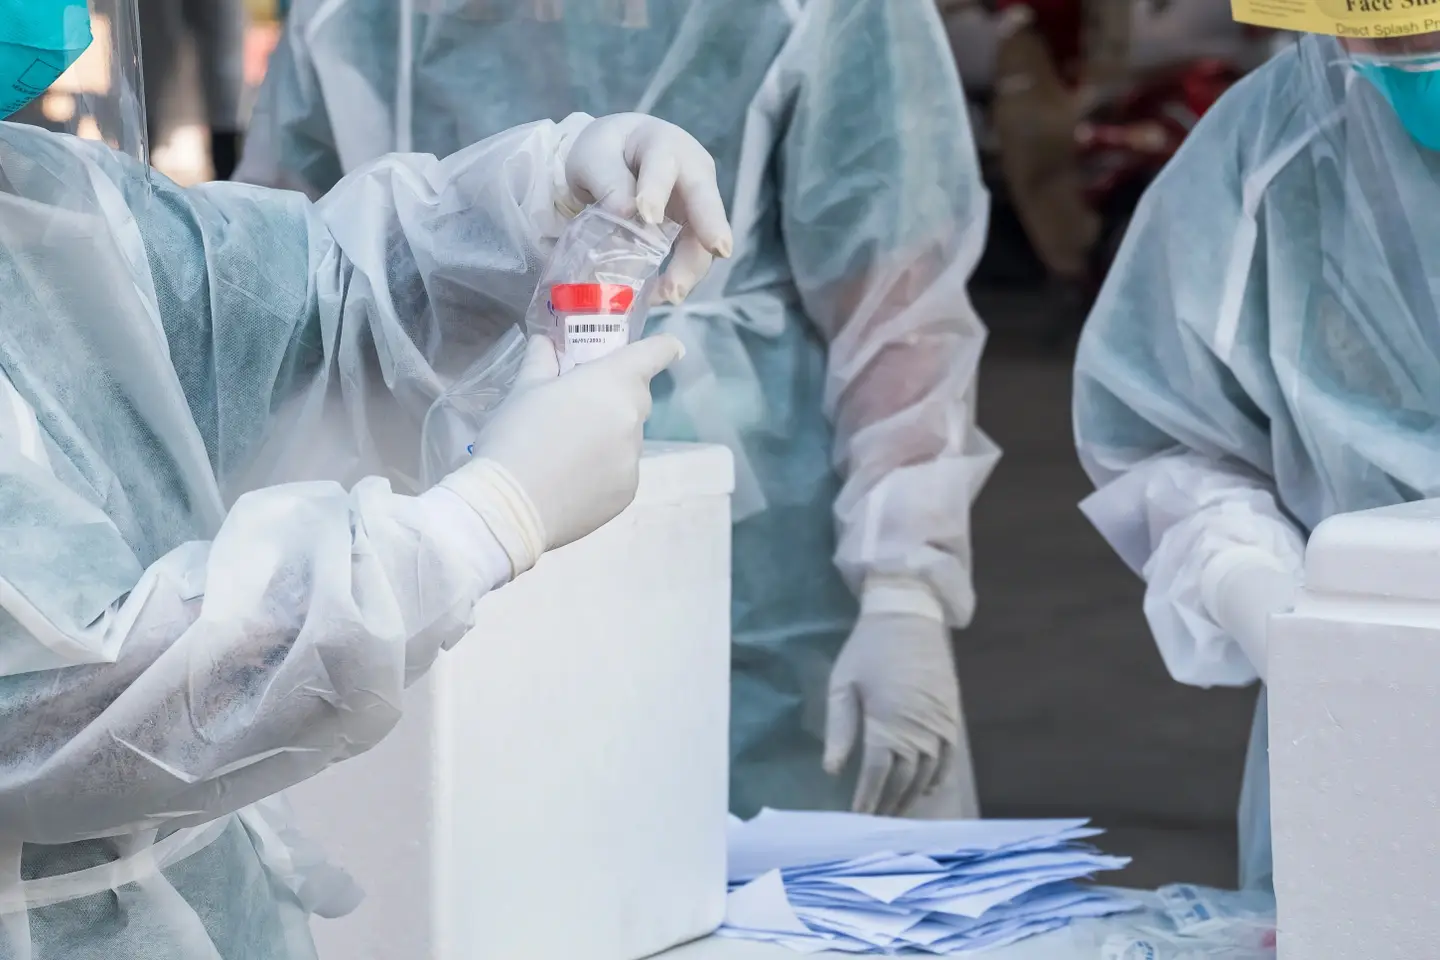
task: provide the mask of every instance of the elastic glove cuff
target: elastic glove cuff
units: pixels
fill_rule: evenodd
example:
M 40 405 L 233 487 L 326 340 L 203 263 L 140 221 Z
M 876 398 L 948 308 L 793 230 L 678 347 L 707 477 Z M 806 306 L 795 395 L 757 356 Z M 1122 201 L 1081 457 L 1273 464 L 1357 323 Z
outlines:
M 1224 606 L 1221 594 L 1224 582 L 1232 573 L 1242 568 L 1263 569 L 1286 575 L 1292 574 L 1283 562 L 1272 553 L 1259 547 L 1237 546 L 1218 553 L 1201 570 L 1201 599 L 1207 613 L 1213 620 Z
M 513 564 L 508 553 L 491 527 L 467 502 L 452 490 L 437 485 L 417 498 L 430 519 L 430 534 L 455 548 L 480 575 L 488 591 L 494 589 L 515 577 Z
M 1271 618 L 1292 608 L 1300 576 L 1271 553 L 1255 547 L 1244 546 L 1225 550 L 1210 560 L 1201 571 L 1201 600 L 1209 617 L 1236 642 L 1261 680 L 1268 681 L 1268 633 Z
M 548 541 L 540 515 L 527 493 L 507 469 L 495 461 L 478 459 L 441 481 L 439 486 L 459 496 L 483 519 L 509 557 L 515 578 L 534 567 L 545 550 Z
M 911 577 L 878 575 L 873 574 L 866 577 L 861 598 L 861 616 L 884 615 L 906 615 L 926 618 L 943 624 L 946 620 L 943 606 L 931 588 L 924 582 Z

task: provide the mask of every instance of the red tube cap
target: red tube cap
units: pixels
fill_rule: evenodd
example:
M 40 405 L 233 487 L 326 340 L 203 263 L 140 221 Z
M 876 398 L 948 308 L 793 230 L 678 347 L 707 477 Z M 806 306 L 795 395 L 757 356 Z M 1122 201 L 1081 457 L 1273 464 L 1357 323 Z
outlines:
M 628 312 L 634 304 L 636 292 L 632 286 L 619 284 L 577 283 L 554 285 L 551 295 L 551 306 L 557 313 L 578 313 L 623 314 Z

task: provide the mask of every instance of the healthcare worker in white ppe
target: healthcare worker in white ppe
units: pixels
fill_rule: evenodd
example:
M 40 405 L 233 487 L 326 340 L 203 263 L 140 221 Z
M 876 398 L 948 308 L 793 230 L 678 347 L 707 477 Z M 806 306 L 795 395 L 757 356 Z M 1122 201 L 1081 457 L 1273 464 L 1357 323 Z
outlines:
M 560 378 L 550 346 L 534 342 L 515 388 L 477 440 L 474 460 L 430 490 L 417 490 L 420 423 L 450 379 L 522 317 L 548 250 L 571 212 L 600 195 L 687 222 L 696 248 L 723 252 L 731 242 L 710 160 L 695 139 L 659 119 L 575 116 L 504 132 L 444 161 L 417 155 L 381 159 L 354 174 L 317 205 L 298 194 L 223 183 L 187 192 L 146 171 L 132 0 L 0 0 L 0 108 L 9 113 L 37 95 L 88 48 L 118 67 L 106 104 L 76 104 L 122 147 L 0 123 L 0 740 L 0 959 L 18 960 L 302 960 L 313 956 L 306 913 L 344 911 L 352 891 L 305 850 L 267 797 L 375 745 L 397 723 L 403 690 L 467 632 L 476 601 L 529 569 L 544 551 L 585 536 L 624 509 L 635 490 L 650 380 L 682 351 L 672 338 L 655 337 Z
M 447 154 L 519 122 L 585 112 L 638 111 L 690 129 L 712 154 L 735 231 L 735 255 L 677 308 L 655 311 L 650 325 L 685 341 L 688 355 L 658 382 L 652 437 L 725 443 L 736 455 L 731 809 L 747 817 L 763 806 L 956 816 L 975 815 L 977 804 L 950 641 L 973 613 L 969 511 L 998 454 L 975 424 L 975 386 L 985 332 L 967 297 L 967 282 L 983 246 L 988 209 L 958 77 L 934 0 L 301 0 L 294 5 L 253 120 L 238 178 L 321 193 L 344 174 L 393 149 Z
M 1421 6 L 1370 13 L 1235 0 L 1237 20 L 1308 34 L 1229 92 L 1203 120 L 1146 196 L 1083 336 L 1076 368 L 1075 421 L 1079 453 L 1097 488 L 1083 509 L 1146 583 L 1145 611 L 1165 662 L 1177 681 L 1203 686 L 1248 684 L 1267 677 L 1267 626 L 1272 615 L 1293 605 L 1307 534 L 1332 515 L 1440 495 L 1440 84 L 1440 33 L 1428 33 Z M 1241 879 L 1249 887 L 1271 882 L 1266 706 L 1263 691 L 1255 720 L 1240 809 Z

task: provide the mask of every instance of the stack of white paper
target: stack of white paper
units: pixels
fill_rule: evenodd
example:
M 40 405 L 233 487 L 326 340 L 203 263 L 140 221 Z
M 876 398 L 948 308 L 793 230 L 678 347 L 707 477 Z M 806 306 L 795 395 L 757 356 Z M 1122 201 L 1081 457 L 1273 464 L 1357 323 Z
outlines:
M 1075 918 L 1104 916 L 1136 909 L 1139 905 L 1103 890 L 1080 885 L 1074 881 L 1128 865 L 1128 859 L 1103 855 L 1081 842 L 1102 833 L 1083 820 L 1023 821 L 913 821 L 821 812 L 765 811 L 749 822 L 731 820 L 729 841 L 731 889 L 723 935 L 776 942 L 803 952 L 951 954 L 996 947 L 1062 927 Z

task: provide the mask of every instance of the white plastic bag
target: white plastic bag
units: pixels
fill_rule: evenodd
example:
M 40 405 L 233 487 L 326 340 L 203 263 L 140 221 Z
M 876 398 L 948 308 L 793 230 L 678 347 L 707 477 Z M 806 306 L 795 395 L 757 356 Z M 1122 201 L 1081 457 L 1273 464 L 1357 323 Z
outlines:
M 1178 884 L 1160 888 L 1154 896 L 1159 910 L 1135 917 L 1133 926 L 1109 930 L 1099 949 L 1097 960 L 1275 960 L 1277 943 L 1275 901 L 1273 895 L 1256 891 L 1222 891 L 1186 884 Z
M 523 331 L 518 325 L 504 335 L 433 404 L 425 419 L 422 434 L 422 485 L 427 488 L 463 465 L 493 412 L 510 392 L 525 356 L 526 333 L 550 336 L 562 360 L 562 373 L 582 361 L 641 338 L 659 273 L 682 227 L 668 220 L 658 226 L 618 217 L 592 205 L 575 218 L 558 240 L 528 310 Z M 622 315 L 610 311 L 588 323 L 623 325 L 623 331 L 585 331 L 585 314 L 570 312 L 571 328 L 567 329 L 564 317 L 552 309 L 551 299 L 555 286 L 592 285 L 607 288 L 606 302 L 626 304 Z M 623 301 L 613 299 L 614 287 L 632 291 Z
M 656 226 L 615 216 L 594 205 L 573 220 L 557 244 L 527 314 L 528 333 L 549 336 L 561 358 L 562 372 L 637 340 L 643 335 L 648 308 L 662 267 L 682 227 L 670 220 Z
M 422 432 L 422 487 L 428 489 L 464 464 L 473 453 L 474 443 L 493 412 L 508 394 L 518 375 L 525 355 L 526 337 L 518 325 L 509 331 L 433 404 L 426 417 Z

